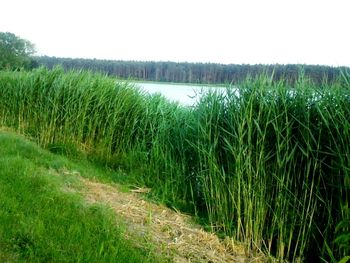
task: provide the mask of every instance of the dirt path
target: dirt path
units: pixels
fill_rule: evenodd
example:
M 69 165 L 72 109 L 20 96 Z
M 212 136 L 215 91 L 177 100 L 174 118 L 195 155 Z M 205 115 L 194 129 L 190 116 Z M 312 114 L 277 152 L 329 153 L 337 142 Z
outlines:
M 159 253 L 164 253 L 172 258 L 174 262 L 263 262 L 262 258 L 253 258 L 247 257 L 242 246 L 239 246 L 227 241 L 225 242 L 219 240 L 216 235 L 203 231 L 201 227 L 190 222 L 190 217 L 186 215 L 178 213 L 164 206 L 154 204 L 141 199 L 140 194 L 134 193 L 126 193 L 118 191 L 117 188 L 110 185 L 100 183 L 81 178 L 81 180 L 84 185 L 83 192 L 89 202 L 107 204 L 115 211 L 117 215 L 125 220 L 129 232 L 146 238 L 153 242 L 160 249 Z
M 89 203 L 98 203 L 109 206 L 115 211 L 116 215 L 126 223 L 127 229 L 127 233 L 131 238 L 136 237 L 141 237 L 155 245 L 157 253 L 161 253 L 164 257 L 169 258 L 171 262 L 180 263 L 216 263 L 237 262 L 241 263 L 250 262 L 265 262 L 268 260 L 263 255 L 259 256 L 248 256 L 244 246 L 236 244 L 229 239 L 221 240 L 214 234 L 206 232 L 198 225 L 193 223 L 190 216 L 176 212 L 162 205 L 158 205 L 142 199 L 142 192 L 147 192 L 147 189 L 137 189 L 136 191 L 126 193 L 118 190 L 118 187 L 86 179 L 80 176 L 79 172 L 64 170 L 57 171 L 53 170 L 50 172 L 55 175 L 72 175 L 80 181 L 82 185 L 79 190 L 68 185 L 61 190 L 66 191 L 77 191 L 81 193 Z

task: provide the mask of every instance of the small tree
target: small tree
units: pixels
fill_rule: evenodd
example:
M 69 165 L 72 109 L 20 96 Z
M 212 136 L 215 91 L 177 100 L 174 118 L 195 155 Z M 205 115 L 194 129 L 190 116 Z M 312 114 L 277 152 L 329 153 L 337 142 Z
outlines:
M 0 32 L 0 69 L 17 69 L 22 67 L 29 68 L 33 61 L 30 56 L 35 53 L 35 48 L 33 44 L 27 40 L 18 37 L 14 34 L 9 32 Z

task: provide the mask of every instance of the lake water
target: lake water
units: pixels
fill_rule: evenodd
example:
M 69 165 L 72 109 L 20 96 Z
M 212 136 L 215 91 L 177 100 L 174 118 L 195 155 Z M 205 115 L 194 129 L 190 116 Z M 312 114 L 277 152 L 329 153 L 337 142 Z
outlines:
M 159 93 L 165 97 L 169 100 L 173 101 L 178 102 L 182 105 L 187 106 L 194 106 L 205 93 L 209 91 L 217 91 L 223 94 L 227 91 L 226 87 L 195 85 L 176 84 L 162 83 L 140 82 L 135 82 L 135 86 L 151 94 Z M 288 93 L 292 99 L 296 94 L 296 90 L 289 90 Z M 310 99 L 310 103 L 318 100 L 322 98 L 316 95 Z M 232 86 L 233 90 L 236 95 L 239 96 L 239 90 L 237 86 Z
M 187 106 L 192 106 L 196 104 L 202 94 L 204 94 L 210 90 L 216 89 L 217 90 L 226 90 L 222 87 L 215 87 L 195 85 L 174 84 L 162 83 L 150 83 L 136 82 L 135 86 L 140 88 L 151 94 L 160 93 L 165 97 L 170 100 L 175 101 Z

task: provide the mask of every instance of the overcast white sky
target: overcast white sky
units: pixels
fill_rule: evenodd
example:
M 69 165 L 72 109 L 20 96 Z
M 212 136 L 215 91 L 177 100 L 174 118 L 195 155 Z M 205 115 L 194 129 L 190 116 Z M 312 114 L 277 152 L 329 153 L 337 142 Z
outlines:
M 0 0 L 0 31 L 9 31 L 36 44 L 38 55 L 45 55 L 61 57 L 74 57 L 131 60 L 177 61 L 257 64 L 292 63 L 339 65 L 350 66 L 350 0 L 175 0 L 28 0 Z

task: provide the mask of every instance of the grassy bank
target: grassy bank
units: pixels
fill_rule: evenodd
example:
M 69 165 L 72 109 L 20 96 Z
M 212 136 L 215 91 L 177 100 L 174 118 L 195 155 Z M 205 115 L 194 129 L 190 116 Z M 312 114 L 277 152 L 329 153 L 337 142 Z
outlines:
M 37 139 L 40 144 L 54 151 L 77 152 L 92 160 L 126 172 L 126 177 L 151 187 L 153 194 L 167 203 L 207 218 L 213 230 L 227 234 L 248 244 L 252 250 L 260 249 L 281 259 L 298 260 L 337 260 L 349 254 L 348 240 L 350 213 L 349 209 L 350 165 L 350 84 L 347 76 L 335 83 L 316 86 L 307 79 L 300 79 L 292 87 L 283 82 L 272 82 L 265 76 L 252 80 L 248 79 L 239 85 L 241 91 L 228 90 L 226 95 L 213 92 L 207 95 L 192 110 L 168 102 L 160 96 L 148 96 L 125 84 L 119 83 L 114 79 L 86 72 L 64 72 L 60 69 L 48 70 L 42 68 L 31 72 L 0 72 L 0 124 L 12 127 Z
M 99 206 L 87 205 L 78 194 L 74 192 L 74 187 L 79 187 L 77 179 L 67 173 L 62 176 L 57 176 L 62 169 L 79 169 L 83 173 L 92 172 L 73 163 L 62 157 L 48 153 L 37 146 L 11 133 L 0 131 L 0 252 L 0 262 L 153 262 L 158 260 L 146 249 L 136 248 L 130 241 L 124 238 L 122 223 L 117 226 L 115 217 L 111 211 Z

